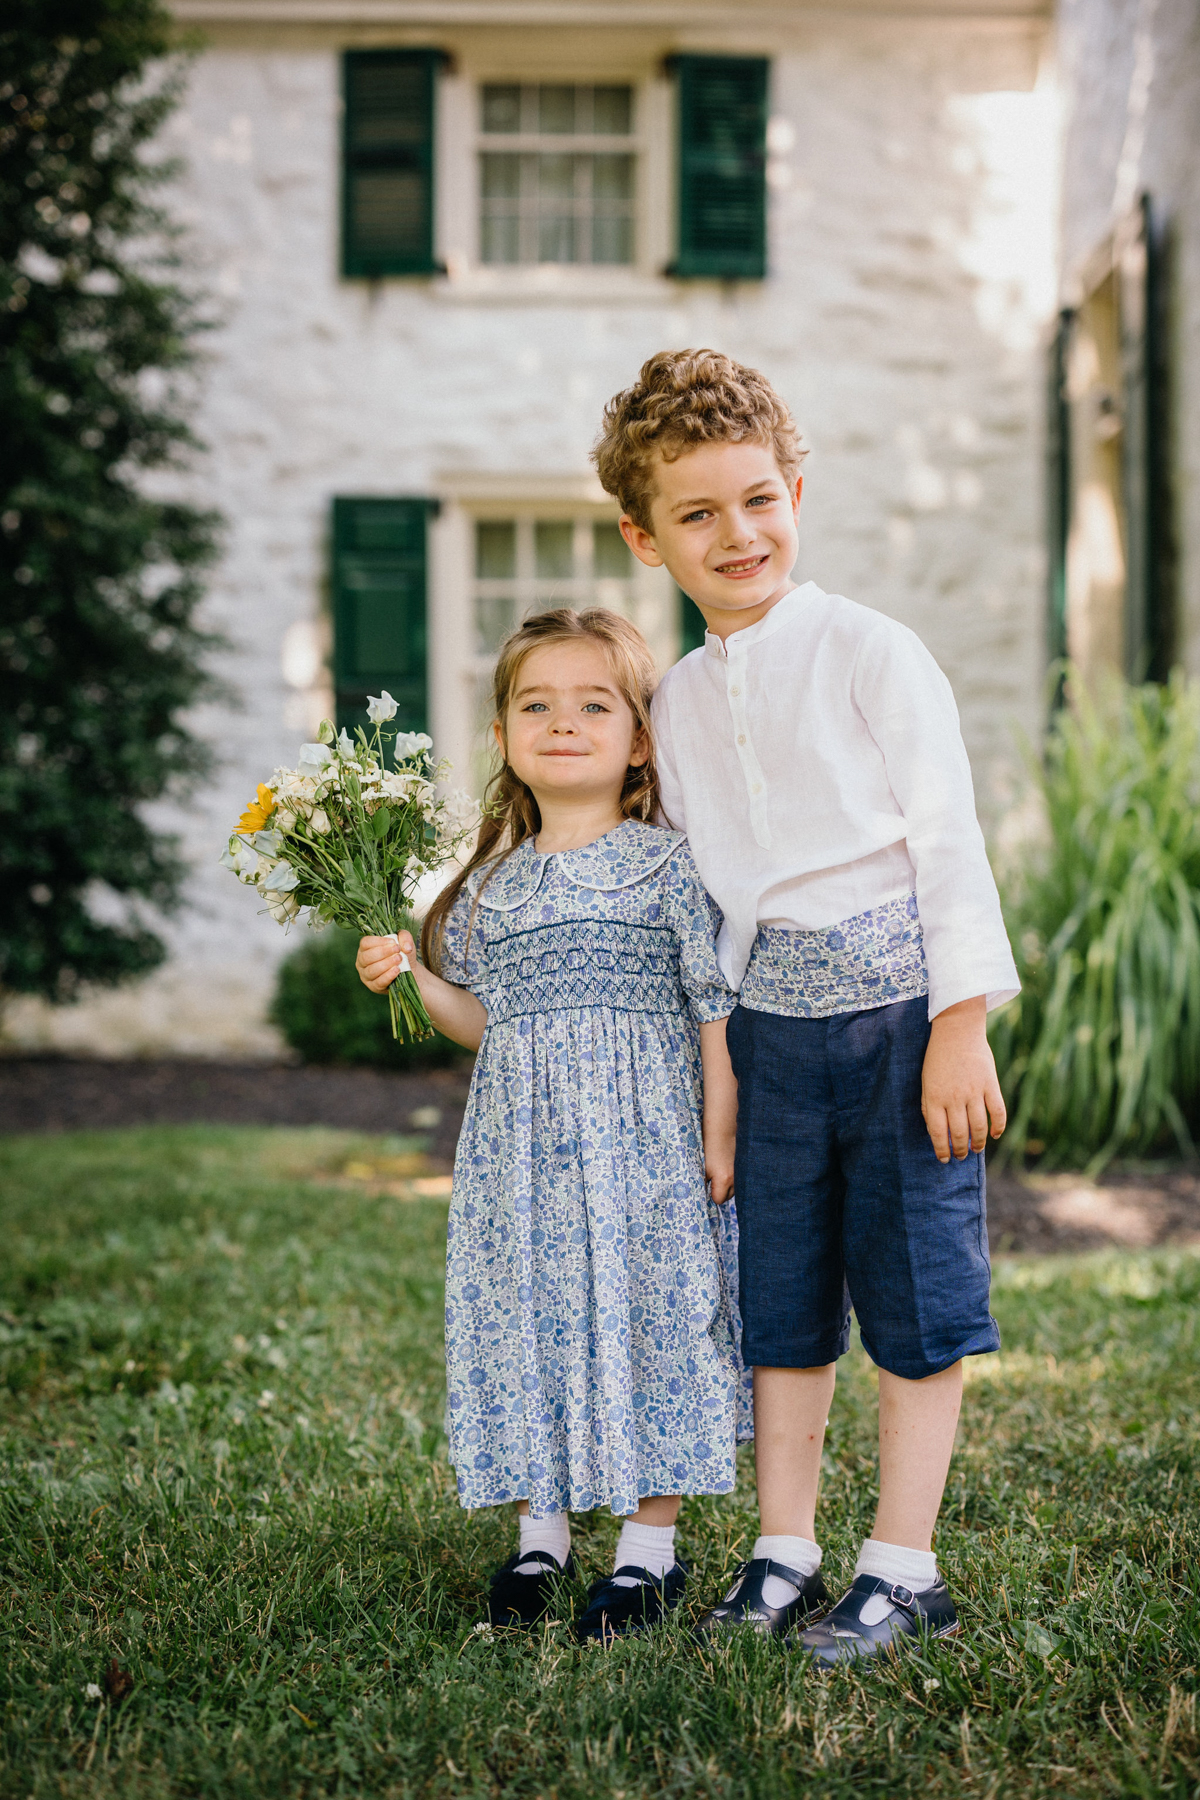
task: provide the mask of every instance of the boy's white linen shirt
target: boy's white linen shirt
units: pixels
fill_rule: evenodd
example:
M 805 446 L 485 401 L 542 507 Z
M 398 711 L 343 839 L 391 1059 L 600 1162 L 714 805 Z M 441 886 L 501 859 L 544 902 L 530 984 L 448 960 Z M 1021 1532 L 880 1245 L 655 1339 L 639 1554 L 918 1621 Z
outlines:
M 785 596 L 759 622 L 722 640 L 714 634 L 666 673 L 652 702 L 663 816 L 687 835 L 702 879 L 724 914 L 717 959 L 731 987 L 741 986 L 759 925 L 819 931 L 916 890 L 928 971 L 930 1018 L 959 1001 L 984 993 L 991 1009 L 1016 995 L 1019 983 L 975 809 L 971 775 L 951 686 L 916 634 L 882 614 L 808 583 Z

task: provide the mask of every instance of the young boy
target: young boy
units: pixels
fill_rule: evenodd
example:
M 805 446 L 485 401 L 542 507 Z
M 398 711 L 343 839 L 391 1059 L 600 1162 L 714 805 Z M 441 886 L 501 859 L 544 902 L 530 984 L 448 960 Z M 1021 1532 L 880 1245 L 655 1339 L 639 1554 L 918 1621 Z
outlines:
M 982 1150 L 1006 1118 L 986 1035 L 986 1014 L 1019 988 L 974 807 L 971 778 L 950 686 L 914 633 L 876 612 L 792 579 L 803 453 L 789 412 L 762 375 L 709 350 L 655 355 L 609 405 L 595 457 L 602 485 L 622 503 L 621 532 L 642 563 L 665 567 L 705 616 L 706 642 L 667 673 L 652 709 L 665 815 L 688 835 L 701 876 L 725 915 L 718 956 L 739 1000 L 727 1037 L 738 1085 L 736 1163 L 745 1362 L 753 1367 L 760 1534 L 731 1591 L 699 1623 L 717 1636 L 738 1627 L 789 1635 L 819 1664 L 872 1656 L 908 1634 L 955 1635 L 959 1621 L 931 1547 L 959 1415 L 963 1358 L 999 1348 L 990 1308 Z M 850 1303 L 879 1374 L 880 1493 L 872 1535 L 862 1546 L 851 1590 L 830 1607 L 813 1517 L 836 1360 L 848 1349 Z

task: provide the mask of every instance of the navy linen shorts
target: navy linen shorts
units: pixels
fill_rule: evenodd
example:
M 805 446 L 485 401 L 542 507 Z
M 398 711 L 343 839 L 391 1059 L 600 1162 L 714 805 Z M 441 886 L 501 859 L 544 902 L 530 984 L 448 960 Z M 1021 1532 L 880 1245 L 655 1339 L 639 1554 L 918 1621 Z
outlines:
M 804 1368 L 829 1364 L 847 1351 L 852 1303 L 864 1346 L 875 1364 L 905 1379 L 923 1379 L 964 1357 L 999 1349 L 999 1330 L 989 1311 L 990 1267 L 986 1234 L 984 1156 L 976 1153 L 942 1166 L 935 1156 L 920 1110 L 922 1062 L 930 1035 L 925 997 L 813 1020 L 751 1011 L 738 1006 L 728 1021 L 728 1044 L 739 1091 L 736 1167 L 743 1353 L 747 1366 Z

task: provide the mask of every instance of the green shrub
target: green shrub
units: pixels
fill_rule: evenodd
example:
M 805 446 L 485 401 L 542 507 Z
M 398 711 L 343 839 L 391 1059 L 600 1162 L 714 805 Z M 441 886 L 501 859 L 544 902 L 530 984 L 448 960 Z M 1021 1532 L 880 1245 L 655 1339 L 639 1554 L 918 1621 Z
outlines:
M 1006 914 L 1023 985 L 1022 995 L 996 1017 L 991 1038 L 1012 1119 L 1004 1154 L 1040 1153 L 1045 1165 L 1101 1167 L 1115 1156 L 1193 1147 L 1190 1127 L 1200 1109 L 1200 685 L 1176 672 L 1167 687 L 1114 685 L 1097 702 L 1080 696 L 1055 719 L 1037 775 L 1048 831 L 1047 840 L 1006 888 Z
M 403 1069 L 451 1066 L 469 1053 L 440 1034 L 420 1044 L 405 1045 L 393 1039 L 386 996 L 371 993 L 360 981 L 355 969 L 358 935 L 331 927 L 311 934 L 281 964 L 269 1016 L 305 1062 L 321 1064 L 366 1064 Z

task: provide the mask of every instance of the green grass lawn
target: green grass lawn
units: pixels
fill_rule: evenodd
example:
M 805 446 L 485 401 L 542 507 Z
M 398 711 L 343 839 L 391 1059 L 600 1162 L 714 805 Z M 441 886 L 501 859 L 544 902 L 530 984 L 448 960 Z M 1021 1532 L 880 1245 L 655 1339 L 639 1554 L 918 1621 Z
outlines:
M 322 1173 L 380 1144 L 333 1133 L 194 1128 L 6 1140 L 0 1147 L 0 1630 L 3 1634 L 0 1796 L 518 1796 L 563 1800 L 651 1796 L 1200 1795 L 1197 1312 L 1200 1252 L 1005 1262 L 993 1294 L 1006 1350 L 975 1363 L 937 1548 L 967 1624 L 965 1641 L 859 1675 L 814 1676 L 776 1647 L 751 1640 L 715 1657 L 690 1645 L 686 1626 L 756 1535 L 749 1460 L 734 1497 L 684 1503 L 680 1543 L 695 1572 L 684 1614 L 647 1640 L 582 1653 L 565 1618 L 528 1640 L 475 1632 L 485 1575 L 516 1541 L 509 1516 L 459 1510 L 442 1437 L 441 1270 L 445 1207 L 322 1183 Z M 873 1505 L 873 1375 L 858 1351 L 844 1360 L 825 1465 L 824 1538 L 831 1586 L 847 1577 Z M 599 1513 L 579 1522 L 575 1544 L 588 1577 L 606 1572 L 617 1523 Z M 114 1663 L 133 1685 L 116 1701 L 105 1684 Z

